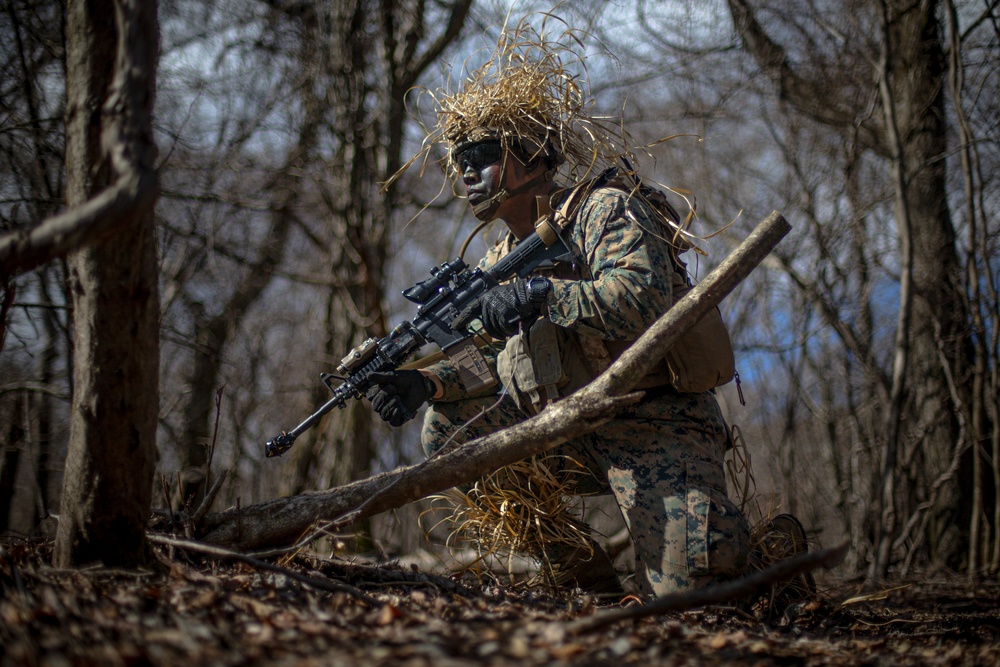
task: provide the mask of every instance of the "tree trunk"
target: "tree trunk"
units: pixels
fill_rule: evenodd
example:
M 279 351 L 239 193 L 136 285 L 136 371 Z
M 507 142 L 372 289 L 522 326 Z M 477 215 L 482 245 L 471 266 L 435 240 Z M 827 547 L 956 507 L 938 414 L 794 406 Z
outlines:
M 54 557 L 57 568 L 94 562 L 134 567 L 145 557 L 144 528 L 150 508 L 152 480 L 157 455 L 155 441 L 158 404 L 159 323 L 156 242 L 152 205 L 155 200 L 155 149 L 152 138 L 151 116 L 158 49 L 157 3 L 143 0 L 69 0 L 66 23 L 67 45 L 67 203 L 72 212 L 117 182 L 130 183 L 131 211 L 113 236 L 72 256 L 70 263 L 70 283 L 73 297 L 75 358 L 70 440 Z
M 898 527 L 925 510 L 931 512 L 921 535 L 910 535 L 907 542 L 921 553 L 921 560 L 958 569 L 966 552 L 972 488 L 971 470 L 960 466 L 956 475 L 952 465 L 964 447 L 954 397 L 961 403 L 971 391 L 970 329 L 961 284 L 962 272 L 946 190 L 947 126 L 944 107 L 945 64 L 937 0 L 885 0 L 880 11 L 864 4 L 856 11 L 873 15 L 857 19 L 878 26 L 881 20 L 871 18 L 884 12 L 885 34 L 868 39 L 889 49 L 885 72 L 871 71 L 870 82 L 885 81 L 887 88 L 878 100 L 893 107 L 872 115 L 866 104 L 852 109 L 850 100 L 867 98 L 848 86 L 840 90 L 835 79 L 809 78 L 810 67 L 794 67 L 783 46 L 764 31 L 749 0 L 728 0 L 734 23 L 743 38 L 745 48 L 775 81 L 782 99 L 816 122 L 835 127 L 886 159 L 899 178 L 893 183 L 900 245 L 911 259 L 902 287 L 910 299 L 909 326 L 898 333 L 906 339 L 897 343 L 897 352 L 906 352 L 896 365 L 905 372 L 898 380 L 898 422 L 885 425 L 887 466 L 883 476 L 895 515 L 886 515 L 891 526 L 875 526 L 876 540 L 900 546 Z M 887 552 L 874 568 L 884 570 L 894 561 Z M 894 117 L 894 133 L 884 120 Z M 948 377 L 954 378 L 954 393 Z
M 421 75 L 457 37 L 468 15 L 472 0 L 451 0 L 440 5 L 447 20 L 430 27 L 421 2 L 385 2 L 378 6 L 357 0 L 336 4 L 328 24 L 306 14 L 304 20 L 314 62 L 323 62 L 332 117 L 330 128 L 337 148 L 330 165 L 329 224 L 337 232 L 324 263 L 331 268 L 331 281 L 340 287 L 327 299 L 327 332 L 322 353 L 328 359 L 338 360 L 368 337 L 383 337 L 388 331 L 384 301 L 387 258 L 392 217 L 397 197 L 396 189 L 382 191 L 381 185 L 399 169 L 404 136 L 404 99 Z M 371 411 L 362 406 L 352 407 L 325 416 L 321 429 L 302 440 L 290 489 L 296 493 L 319 484 L 340 485 L 370 474 L 377 454 Z M 317 387 L 312 402 L 323 401 L 328 393 L 325 387 Z M 382 45 L 373 53 L 369 46 L 374 39 Z
M 37 509 L 37 518 L 39 522 L 46 518 L 53 504 L 50 498 L 50 460 L 59 458 L 54 451 L 56 447 L 56 424 L 55 411 L 57 401 L 46 391 L 39 396 L 38 416 L 37 421 L 38 433 L 35 463 L 35 478 L 40 498 Z M 42 325 L 45 332 L 45 346 L 41 359 L 41 382 L 43 387 L 54 386 L 57 379 L 56 368 L 60 358 L 60 344 L 67 332 L 61 330 L 56 309 L 52 308 L 42 313 Z M 53 303 L 48 291 L 49 270 L 40 270 L 39 275 L 40 288 L 45 297 L 46 302 Z M 70 296 L 64 292 L 66 302 L 70 302 Z
M 256 258 L 246 269 L 242 279 L 226 302 L 214 316 L 206 316 L 203 304 L 196 302 L 193 360 L 184 410 L 185 428 L 181 443 L 181 487 L 178 494 L 179 504 L 197 508 L 203 499 L 210 472 L 207 468 L 212 441 L 215 399 L 226 348 L 242 320 L 270 283 L 275 268 L 282 260 L 290 234 L 293 213 L 288 209 L 302 188 L 294 174 L 294 166 L 302 155 L 313 147 L 315 136 L 315 118 L 303 132 L 289 165 L 274 179 L 273 188 L 280 193 L 275 199 L 269 230 Z
M 25 418 L 27 397 L 25 392 L 19 392 L 13 402 L 13 414 L 10 423 L 5 429 L 5 436 L 4 441 L 0 442 L 0 534 L 4 533 L 9 527 L 10 517 L 16 485 L 16 481 L 19 465 L 22 442 L 24 440 L 25 430 L 22 425 Z
M 890 3 L 893 21 L 890 80 L 897 106 L 902 143 L 899 167 L 907 185 L 904 195 L 911 222 L 913 312 L 910 330 L 910 363 L 907 375 L 915 412 L 908 427 L 910 441 L 922 451 L 923 466 L 913 480 L 920 488 L 900 489 L 910 497 L 911 506 L 926 498 L 927 491 L 950 469 L 956 446 L 969 446 L 959 441 L 959 427 L 946 373 L 953 373 L 960 393 L 969 396 L 967 384 L 971 379 L 971 364 L 965 301 L 961 285 L 963 270 L 956 251 L 956 241 L 947 200 L 945 155 L 948 149 L 944 104 L 946 64 L 941 41 L 941 27 L 937 19 L 938 2 L 928 0 L 918 3 L 896 1 Z M 971 469 L 965 469 L 944 483 L 932 508 L 926 536 L 931 563 L 958 569 L 966 553 L 972 488 Z

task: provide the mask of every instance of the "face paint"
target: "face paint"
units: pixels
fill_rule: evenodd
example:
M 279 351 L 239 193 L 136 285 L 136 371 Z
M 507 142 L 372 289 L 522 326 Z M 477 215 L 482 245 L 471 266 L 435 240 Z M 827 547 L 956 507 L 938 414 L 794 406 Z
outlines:
M 474 206 L 496 197 L 504 190 L 502 182 L 502 166 L 498 163 L 488 165 L 479 171 L 473 171 L 471 168 L 463 174 L 463 182 L 466 187 L 469 202 Z
M 474 214 L 480 220 L 493 220 L 499 206 L 507 197 L 503 182 L 503 152 L 500 142 L 492 139 L 472 144 L 454 153 L 453 160 L 467 191 L 467 195 Z
M 469 169 L 477 172 L 490 165 L 500 161 L 502 154 L 501 143 L 495 140 L 488 140 L 469 145 L 454 155 L 453 160 L 461 175 Z

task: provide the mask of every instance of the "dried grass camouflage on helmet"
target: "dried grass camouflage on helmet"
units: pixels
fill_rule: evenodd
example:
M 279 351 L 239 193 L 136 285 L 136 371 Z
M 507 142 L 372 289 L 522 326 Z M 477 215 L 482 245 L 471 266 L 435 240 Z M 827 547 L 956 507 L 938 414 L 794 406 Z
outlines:
M 431 127 L 425 127 L 426 135 L 422 147 L 384 185 L 387 189 L 416 162 L 426 163 L 437 155 L 454 186 L 460 181 L 459 166 L 455 161 L 456 150 L 478 141 L 495 139 L 525 162 L 544 157 L 568 184 L 579 184 L 613 167 L 634 184 L 629 196 L 645 200 L 654 192 L 638 179 L 639 152 L 648 156 L 651 147 L 687 134 L 671 135 L 638 147 L 619 116 L 604 116 L 594 113 L 595 102 L 589 90 L 588 57 L 584 43 L 588 33 L 568 27 L 565 21 L 552 13 L 532 13 L 513 26 L 505 23 L 489 56 L 454 89 L 416 89 L 416 107 L 423 106 L 419 98 L 429 98 L 437 122 Z M 704 255 L 695 242 L 698 237 L 689 231 L 695 215 L 695 201 L 689 191 L 657 183 L 655 187 L 667 189 L 685 200 L 688 210 L 681 220 L 671 215 L 661 215 L 657 222 L 679 250 L 691 249 Z M 598 50 L 600 57 L 616 60 L 605 50 Z M 538 30 L 531 23 L 532 18 L 540 22 Z
M 616 118 L 593 115 L 593 100 L 588 91 L 586 61 L 583 44 L 584 33 L 567 27 L 563 20 L 549 13 L 530 15 L 513 26 L 503 25 L 495 47 L 484 63 L 470 72 L 457 90 L 418 90 L 419 94 L 429 96 L 436 110 L 436 126 L 429 129 L 423 147 L 388 183 L 392 182 L 416 161 L 429 158 L 435 147 L 444 147 L 444 166 L 453 176 L 457 176 L 457 168 L 452 159 L 453 148 L 463 143 L 497 138 L 505 148 L 520 149 L 528 160 L 540 157 L 550 158 L 553 165 L 564 164 L 569 180 L 578 182 L 618 162 L 621 157 L 635 158 L 629 146 L 630 138 Z M 533 28 L 529 19 L 541 16 L 540 29 Z

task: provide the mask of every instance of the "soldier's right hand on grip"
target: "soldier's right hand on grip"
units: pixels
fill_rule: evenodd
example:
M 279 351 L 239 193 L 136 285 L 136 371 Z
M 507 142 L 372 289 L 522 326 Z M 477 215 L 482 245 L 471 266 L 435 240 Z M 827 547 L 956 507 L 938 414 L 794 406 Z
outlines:
M 368 377 L 374 384 L 368 389 L 366 396 L 379 416 L 393 427 L 398 427 L 415 416 L 418 409 L 433 395 L 434 389 L 432 381 L 421 373 L 414 370 L 394 371 L 373 373 Z
M 533 277 L 529 280 L 519 279 L 510 283 L 500 285 L 487 292 L 481 299 L 481 320 L 484 328 L 494 339 L 501 340 L 510 337 L 517 333 L 521 325 L 529 326 L 543 313 L 546 296 L 551 287 L 550 281 L 540 277 Z

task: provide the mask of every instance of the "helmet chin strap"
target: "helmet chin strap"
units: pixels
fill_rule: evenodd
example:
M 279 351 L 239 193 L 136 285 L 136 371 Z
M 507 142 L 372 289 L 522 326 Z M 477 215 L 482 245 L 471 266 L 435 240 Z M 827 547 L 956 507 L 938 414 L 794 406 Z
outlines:
M 550 179 L 550 172 L 545 171 L 533 178 L 512 190 L 506 189 L 506 176 L 505 176 L 503 185 L 498 193 L 489 199 L 473 206 L 473 212 L 476 218 L 481 221 L 488 221 L 493 219 L 499 206 L 508 199 L 524 192 L 544 181 Z

